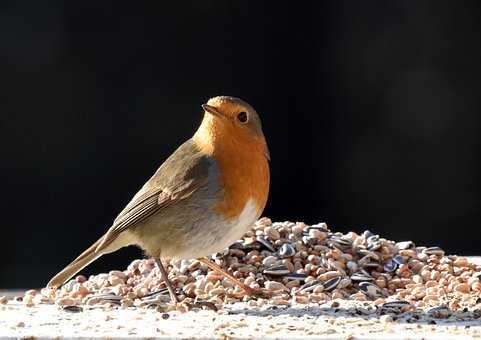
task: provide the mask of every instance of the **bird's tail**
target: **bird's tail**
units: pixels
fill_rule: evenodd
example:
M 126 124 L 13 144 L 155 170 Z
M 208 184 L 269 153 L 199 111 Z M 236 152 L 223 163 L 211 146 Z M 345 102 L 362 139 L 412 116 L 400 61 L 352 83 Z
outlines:
M 86 250 L 67 266 L 61 271 L 52 278 L 47 285 L 47 287 L 59 287 L 70 279 L 77 273 L 89 264 L 104 254 L 104 252 L 100 251 L 96 251 L 96 249 L 102 239 L 101 238 Z

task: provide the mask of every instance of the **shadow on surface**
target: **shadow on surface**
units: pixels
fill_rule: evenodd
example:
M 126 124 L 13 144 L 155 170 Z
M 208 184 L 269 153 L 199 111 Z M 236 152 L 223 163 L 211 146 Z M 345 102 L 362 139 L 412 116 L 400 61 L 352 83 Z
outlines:
M 364 320 L 380 319 L 383 316 L 387 315 L 391 316 L 392 320 L 398 323 L 444 325 L 453 325 L 469 327 L 481 325 L 481 310 L 465 311 L 454 311 L 444 307 L 434 307 L 426 311 L 417 309 L 409 312 L 402 312 L 392 308 L 374 307 L 370 304 L 360 304 L 352 307 L 330 307 L 324 306 L 288 307 L 281 307 L 273 306 L 263 310 L 254 310 L 245 308 L 229 310 L 229 315 L 242 314 L 261 317 L 277 316 L 284 315 L 299 317 L 316 317 L 323 316 L 348 318 L 357 317 Z

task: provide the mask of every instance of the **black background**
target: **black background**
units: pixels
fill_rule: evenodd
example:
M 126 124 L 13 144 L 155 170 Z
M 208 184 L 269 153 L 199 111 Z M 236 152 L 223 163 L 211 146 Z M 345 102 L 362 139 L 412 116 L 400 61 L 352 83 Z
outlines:
M 392 240 L 410 239 L 421 245 L 439 245 L 451 253 L 479 254 L 481 210 L 480 170 L 481 14 L 478 1 L 207 1 L 182 2 L 78 2 L 2 1 L 0 5 L 0 51 L 1 207 L 0 288 L 39 287 L 105 231 L 120 210 L 174 148 L 192 135 L 201 120 L 201 104 L 213 95 L 235 95 L 251 103 L 261 115 L 271 151 L 272 185 L 270 199 L 265 214 L 276 220 L 326 221 L 333 229 L 342 231 L 370 229 Z M 131 247 L 107 256 L 91 265 L 85 274 L 124 267 L 142 252 Z

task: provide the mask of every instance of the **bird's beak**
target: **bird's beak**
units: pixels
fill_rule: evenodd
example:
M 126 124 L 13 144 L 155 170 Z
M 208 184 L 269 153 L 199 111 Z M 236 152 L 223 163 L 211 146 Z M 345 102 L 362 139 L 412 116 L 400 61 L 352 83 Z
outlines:
M 218 110 L 218 109 L 213 106 L 206 104 L 202 104 L 202 109 L 203 107 L 204 111 L 216 116 L 220 117 L 224 117 L 223 116 Z

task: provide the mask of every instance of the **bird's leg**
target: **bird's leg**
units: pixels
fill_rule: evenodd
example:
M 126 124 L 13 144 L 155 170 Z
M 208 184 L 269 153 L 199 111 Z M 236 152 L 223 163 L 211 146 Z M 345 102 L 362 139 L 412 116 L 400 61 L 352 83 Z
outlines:
M 244 290 L 247 295 L 256 295 L 252 288 L 249 287 L 245 284 L 236 279 L 235 277 L 223 269 L 218 265 L 212 261 L 206 258 L 199 258 L 198 261 L 204 264 L 214 271 L 226 277 L 230 282 L 236 286 L 237 286 Z
M 160 258 L 155 258 L 155 260 L 160 271 L 163 279 L 168 290 L 170 295 L 171 300 L 174 305 L 177 305 L 179 301 L 178 300 L 177 296 L 172 286 L 170 281 L 169 281 L 167 272 L 164 267 Z

